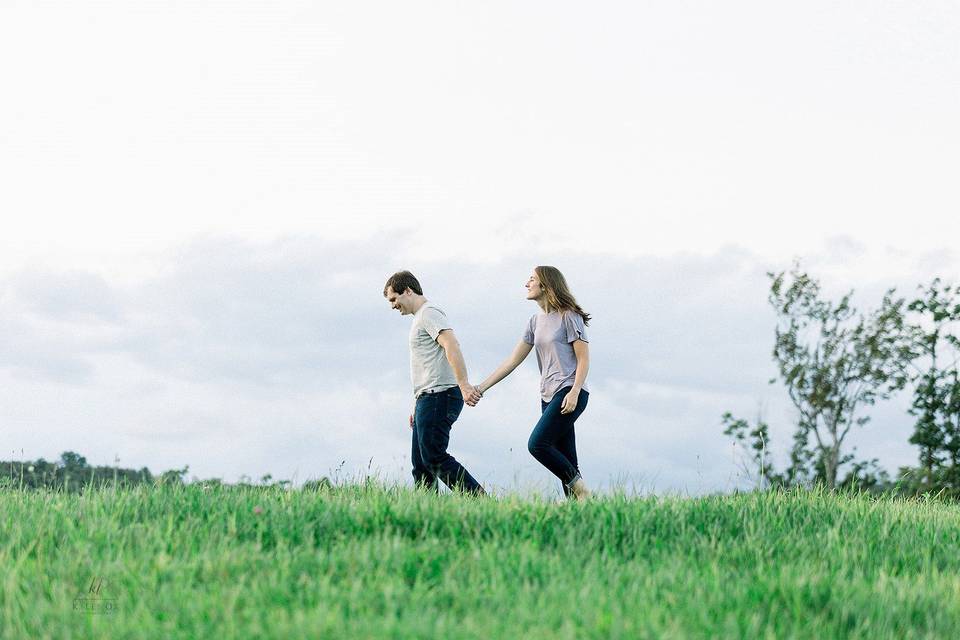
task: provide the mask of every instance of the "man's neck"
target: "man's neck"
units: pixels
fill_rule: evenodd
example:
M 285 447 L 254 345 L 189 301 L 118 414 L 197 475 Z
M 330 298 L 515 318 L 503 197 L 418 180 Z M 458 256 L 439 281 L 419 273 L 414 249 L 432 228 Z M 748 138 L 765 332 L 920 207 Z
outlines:
M 423 296 L 417 296 L 414 303 L 411 308 L 414 314 L 418 312 L 427 301 L 427 299 Z

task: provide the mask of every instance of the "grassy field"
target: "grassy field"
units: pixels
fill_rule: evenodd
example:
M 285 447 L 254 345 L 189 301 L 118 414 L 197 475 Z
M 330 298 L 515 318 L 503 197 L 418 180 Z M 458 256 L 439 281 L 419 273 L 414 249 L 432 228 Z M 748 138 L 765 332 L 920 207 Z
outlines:
M 4 638 L 704 638 L 960 638 L 960 507 L 949 504 L 810 493 L 762 494 L 701 498 L 601 498 L 582 504 L 424 495 L 410 490 L 358 486 L 315 492 L 276 489 L 185 486 L 73 494 L 2 490 L 0 532 L 0 636 Z

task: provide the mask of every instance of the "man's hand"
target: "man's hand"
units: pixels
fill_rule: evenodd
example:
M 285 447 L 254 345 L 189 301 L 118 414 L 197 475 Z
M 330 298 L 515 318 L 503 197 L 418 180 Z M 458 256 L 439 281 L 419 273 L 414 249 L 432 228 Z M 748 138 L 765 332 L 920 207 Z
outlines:
M 413 429 L 414 425 L 414 415 L 412 414 L 410 414 L 409 419 L 409 425 L 411 430 Z
M 478 387 L 467 383 L 459 386 L 466 404 L 471 407 L 476 406 L 479 401 L 483 396 Z

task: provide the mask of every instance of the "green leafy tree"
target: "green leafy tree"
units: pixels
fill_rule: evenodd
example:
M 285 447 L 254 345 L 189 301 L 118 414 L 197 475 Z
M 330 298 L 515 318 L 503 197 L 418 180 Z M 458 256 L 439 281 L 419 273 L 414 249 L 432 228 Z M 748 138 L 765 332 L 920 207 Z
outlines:
M 927 366 L 914 377 L 914 396 L 910 413 L 918 418 L 910 442 L 919 446 L 919 468 L 914 479 L 915 489 L 922 491 L 944 491 L 956 496 L 960 495 L 960 371 L 960 340 L 955 333 L 960 322 L 960 286 L 942 285 L 940 279 L 935 279 L 926 287 L 920 285 L 920 296 L 910 303 L 908 308 L 917 314 L 915 326 L 920 355 Z
M 71 451 L 66 451 L 61 454 L 60 466 L 68 472 L 81 472 L 87 469 L 88 467 L 86 458 L 75 452 Z
M 864 426 L 869 420 L 862 410 L 905 386 L 910 378 L 906 368 L 915 356 L 912 332 L 905 320 L 905 299 L 894 299 L 894 288 L 887 291 L 879 308 L 867 314 L 860 314 L 851 304 L 852 290 L 835 302 L 823 299 L 819 282 L 800 270 L 798 263 L 789 272 L 769 273 L 771 285 L 768 299 L 778 316 L 773 353 L 780 377 L 799 416 L 789 466 L 784 475 L 787 484 L 822 483 L 830 489 L 837 488 L 839 467 L 854 460 L 852 454 L 844 453 L 844 442 L 853 426 Z M 855 473 L 862 473 L 867 465 L 855 467 Z
M 189 470 L 189 464 L 180 469 L 167 470 L 158 476 L 155 482 L 163 484 L 173 484 L 180 485 L 184 484 L 184 479 Z

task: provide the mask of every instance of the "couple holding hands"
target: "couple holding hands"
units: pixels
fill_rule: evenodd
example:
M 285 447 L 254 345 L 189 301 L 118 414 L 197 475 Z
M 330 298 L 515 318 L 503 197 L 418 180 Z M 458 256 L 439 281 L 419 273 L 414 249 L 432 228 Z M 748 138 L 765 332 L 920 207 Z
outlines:
M 587 406 L 589 395 L 585 382 L 589 366 L 588 340 L 585 329 L 591 317 L 577 304 L 560 270 L 549 266 L 537 266 L 526 283 L 527 299 L 537 302 L 540 312 L 529 319 L 523 336 L 509 357 L 478 386 L 469 384 L 463 355 L 445 313 L 425 297 L 419 282 L 410 271 L 401 271 L 388 278 L 383 294 L 392 308 L 404 315 L 414 315 L 409 338 L 411 373 L 416 401 L 411 417 L 413 478 L 416 485 L 436 489 L 438 479 L 451 488 L 481 495 L 485 493 L 482 487 L 458 461 L 447 452 L 450 430 L 465 405 L 475 406 L 488 390 L 507 376 L 535 349 L 540 373 L 541 416 L 530 436 L 527 450 L 561 481 L 565 496 L 576 499 L 585 499 L 590 493 L 580 474 L 577 458 L 574 423 Z

